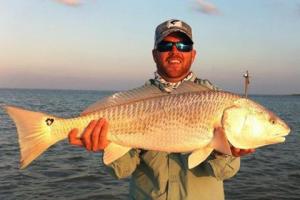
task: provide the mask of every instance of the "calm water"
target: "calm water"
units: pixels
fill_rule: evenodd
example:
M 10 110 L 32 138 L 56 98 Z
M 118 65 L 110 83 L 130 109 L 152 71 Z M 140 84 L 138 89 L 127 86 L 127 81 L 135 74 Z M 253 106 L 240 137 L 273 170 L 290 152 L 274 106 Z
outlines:
M 56 144 L 24 170 L 19 170 L 19 151 L 15 127 L 6 114 L 0 108 L 0 199 L 69 199 L 127 199 L 128 187 L 128 180 L 116 180 L 108 175 L 103 166 L 100 153 L 90 153 L 80 148 L 70 146 L 66 141 Z M 291 126 L 292 132 L 284 144 L 273 145 L 259 149 L 253 154 L 242 158 L 242 164 L 239 173 L 231 179 L 225 182 L 226 199 L 245 200 L 268 199 L 300 199 L 300 141 L 299 137 L 300 131 L 300 96 L 254 96 L 251 97 L 275 112 Z M 64 117 L 70 117 L 78 114 L 87 106 L 102 97 L 113 92 L 84 91 L 40 90 L 12 90 L 0 89 L 0 104 L 8 104 L 17 105 L 29 109 L 46 112 Z

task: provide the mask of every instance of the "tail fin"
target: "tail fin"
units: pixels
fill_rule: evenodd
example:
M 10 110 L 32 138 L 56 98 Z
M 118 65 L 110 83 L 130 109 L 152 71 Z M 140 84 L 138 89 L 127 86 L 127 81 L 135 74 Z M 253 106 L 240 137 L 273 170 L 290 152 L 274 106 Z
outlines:
M 28 166 L 31 162 L 41 154 L 48 148 L 59 140 L 51 135 L 51 126 L 54 121 L 55 117 L 42 113 L 30 111 L 15 107 L 11 106 L 4 106 L 4 108 L 11 118 L 12 118 L 16 125 L 17 129 L 20 148 L 21 153 L 20 164 L 20 168 L 23 169 Z

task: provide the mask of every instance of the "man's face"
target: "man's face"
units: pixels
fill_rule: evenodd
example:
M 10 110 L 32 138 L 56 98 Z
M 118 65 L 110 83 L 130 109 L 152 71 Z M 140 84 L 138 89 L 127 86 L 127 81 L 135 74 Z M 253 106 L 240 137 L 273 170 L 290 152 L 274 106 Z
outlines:
M 175 82 L 179 81 L 183 79 L 189 74 L 190 70 L 190 68 L 194 60 L 196 53 L 197 52 L 193 49 L 188 52 L 184 52 L 178 51 L 178 50 L 174 44 L 171 51 L 164 52 L 160 52 L 156 49 L 152 50 L 154 61 L 156 62 L 157 68 L 157 72 L 166 80 L 170 82 Z M 176 32 L 167 36 L 162 40 L 165 42 L 185 42 L 188 40 L 181 34 Z

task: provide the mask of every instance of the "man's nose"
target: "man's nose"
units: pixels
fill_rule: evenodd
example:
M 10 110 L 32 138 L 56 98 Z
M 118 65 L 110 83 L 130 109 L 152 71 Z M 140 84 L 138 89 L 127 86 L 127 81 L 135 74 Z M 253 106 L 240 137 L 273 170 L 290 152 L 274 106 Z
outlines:
M 174 45 L 173 43 L 171 52 L 174 53 L 178 52 L 178 50 L 175 44 Z

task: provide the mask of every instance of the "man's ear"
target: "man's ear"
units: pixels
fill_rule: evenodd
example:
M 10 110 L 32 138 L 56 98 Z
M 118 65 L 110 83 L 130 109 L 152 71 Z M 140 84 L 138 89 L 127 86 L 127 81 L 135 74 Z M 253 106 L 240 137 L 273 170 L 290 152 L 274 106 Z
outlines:
M 157 62 L 157 50 L 155 49 L 153 49 L 152 52 L 153 59 L 156 64 Z
M 196 53 L 197 54 L 195 49 L 193 49 L 192 52 L 192 63 L 193 63 L 196 57 Z

